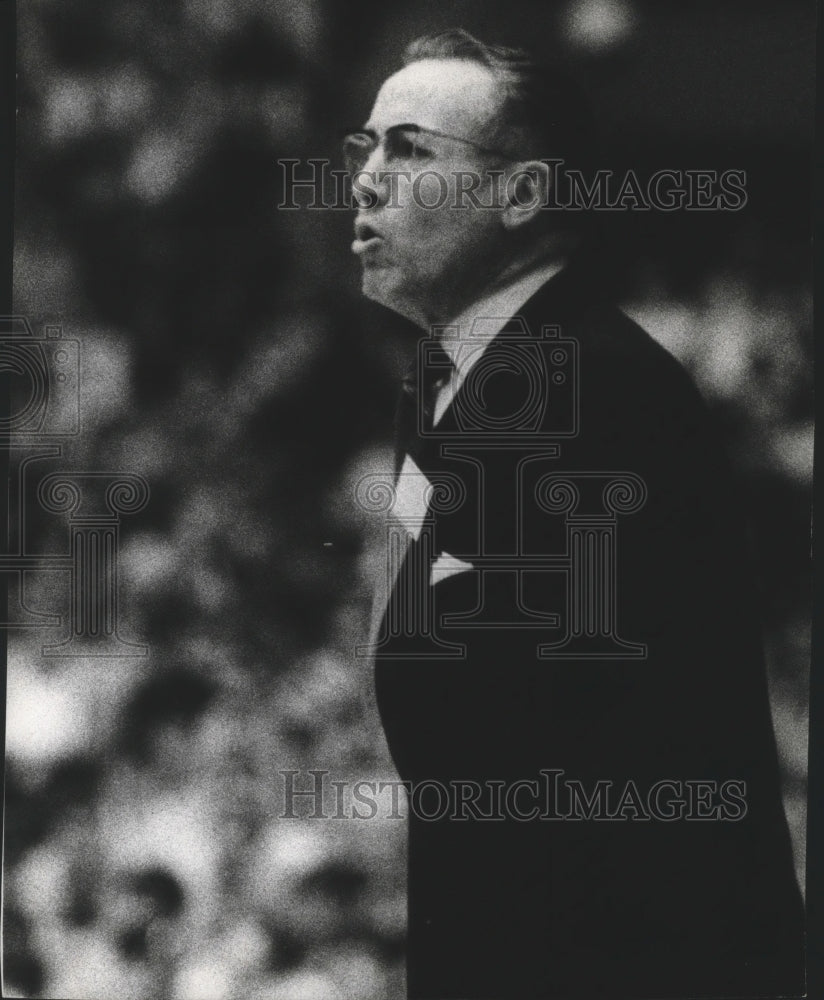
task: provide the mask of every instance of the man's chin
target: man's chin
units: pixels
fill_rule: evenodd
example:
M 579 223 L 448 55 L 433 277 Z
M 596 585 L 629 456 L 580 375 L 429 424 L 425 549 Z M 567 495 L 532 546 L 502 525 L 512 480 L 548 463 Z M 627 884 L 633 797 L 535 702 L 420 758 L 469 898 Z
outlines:
M 361 288 L 365 297 L 393 311 L 418 326 L 424 325 L 418 299 L 402 293 L 396 282 L 392 280 L 392 273 L 390 269 L 373 267 L 364 269 Z
M 364 296 L 375 302 L 399 312 L 397 294 L 393 294 L 393 289 L 385 268 L 367 267 L 363 272 L 361 289 Z

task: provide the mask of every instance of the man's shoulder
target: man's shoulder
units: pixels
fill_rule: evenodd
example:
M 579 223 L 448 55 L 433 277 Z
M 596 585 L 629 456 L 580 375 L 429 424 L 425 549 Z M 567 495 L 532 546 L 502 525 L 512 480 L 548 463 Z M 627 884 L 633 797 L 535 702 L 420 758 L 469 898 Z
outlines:
M 621 435 L 646 440 L 657 436 L 703 438 L 709 433 L 709 412 L 690 374 L 670 352 L 624 312 L 593 283 L 563 272 L 540 288 L 483 350 L 481 360 L 471 368 L 459 393 L 460 411 L 480 411 L 498 429 L 515 430 L 526 414 L 545 434 L 580 435 L 593 442 Z
M 548 282 L 518 313 L 525 333 L 539 343 L 546 361 L 559 357 L 558 347 L 568 347 L 577 364 L 579 378 L 589 382 L 629 387 L 643 395 L 675 394 L 682 404 L 704 405 L 691 376 L 680 362 L 659 342 L 618 307 L 599 287 L 594 279 L 574 275 L 564 281 Z M 553 373 L 553 364 L 544 365 L 546 372 Z

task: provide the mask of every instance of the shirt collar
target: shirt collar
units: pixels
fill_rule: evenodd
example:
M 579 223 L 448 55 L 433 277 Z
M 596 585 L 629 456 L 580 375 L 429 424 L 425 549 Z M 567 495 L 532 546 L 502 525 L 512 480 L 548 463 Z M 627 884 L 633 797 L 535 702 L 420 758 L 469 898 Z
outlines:
M 444 325 L 441 342 L 443 348 L 457 368 L 461 344 L 471 337 L 473 345 L 480 343 L 482 350 L 471 352 L 461 364 L 462 370 L 470 359 L 477 360 L 482 352 L 506 324 L 537 291 L 542 286 L 563 269 L 566 261 L 554 261 L 531 271 L 505 286 L 478 300 L 449 323 Z M 466 372 L 461 370 L 461 375 L 465 378 Z

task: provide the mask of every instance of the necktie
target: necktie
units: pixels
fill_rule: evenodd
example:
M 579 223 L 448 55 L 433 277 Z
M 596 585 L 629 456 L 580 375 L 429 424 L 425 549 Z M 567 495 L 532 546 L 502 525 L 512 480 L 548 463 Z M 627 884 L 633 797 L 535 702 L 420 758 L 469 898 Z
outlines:
M 427 440 L 421 433 L 421 429 L 425 433 L 433 429 L 434 410 L 438 392 L 450 378 L 453 368 L 450 357 L 437 342 L 428 342 L 402 380 L 396 415 L 396 436 L 395 473 L 397 478 L 406 453 L 421 467 Z

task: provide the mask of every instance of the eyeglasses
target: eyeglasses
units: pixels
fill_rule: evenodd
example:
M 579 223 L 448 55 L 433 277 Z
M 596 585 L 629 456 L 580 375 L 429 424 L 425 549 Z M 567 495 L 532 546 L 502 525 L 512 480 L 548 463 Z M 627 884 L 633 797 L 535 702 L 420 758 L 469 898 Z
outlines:
M 380 138 L 374 130 L 351 131 L 343 136 L 342 145 L 344 161 L 347 171 L 353 174 L 363 170 L 373 152 L 382 144 L 386 163 L 397 166 L 409 163 L 424 163 L 435 159 L 432 138 L 448 139 L 467 145 L 483 153 L 500 158 L 509 159 L 502 151 L 487 147 L 470 140 L 413 124 L 405 123 L 390 126 Z

